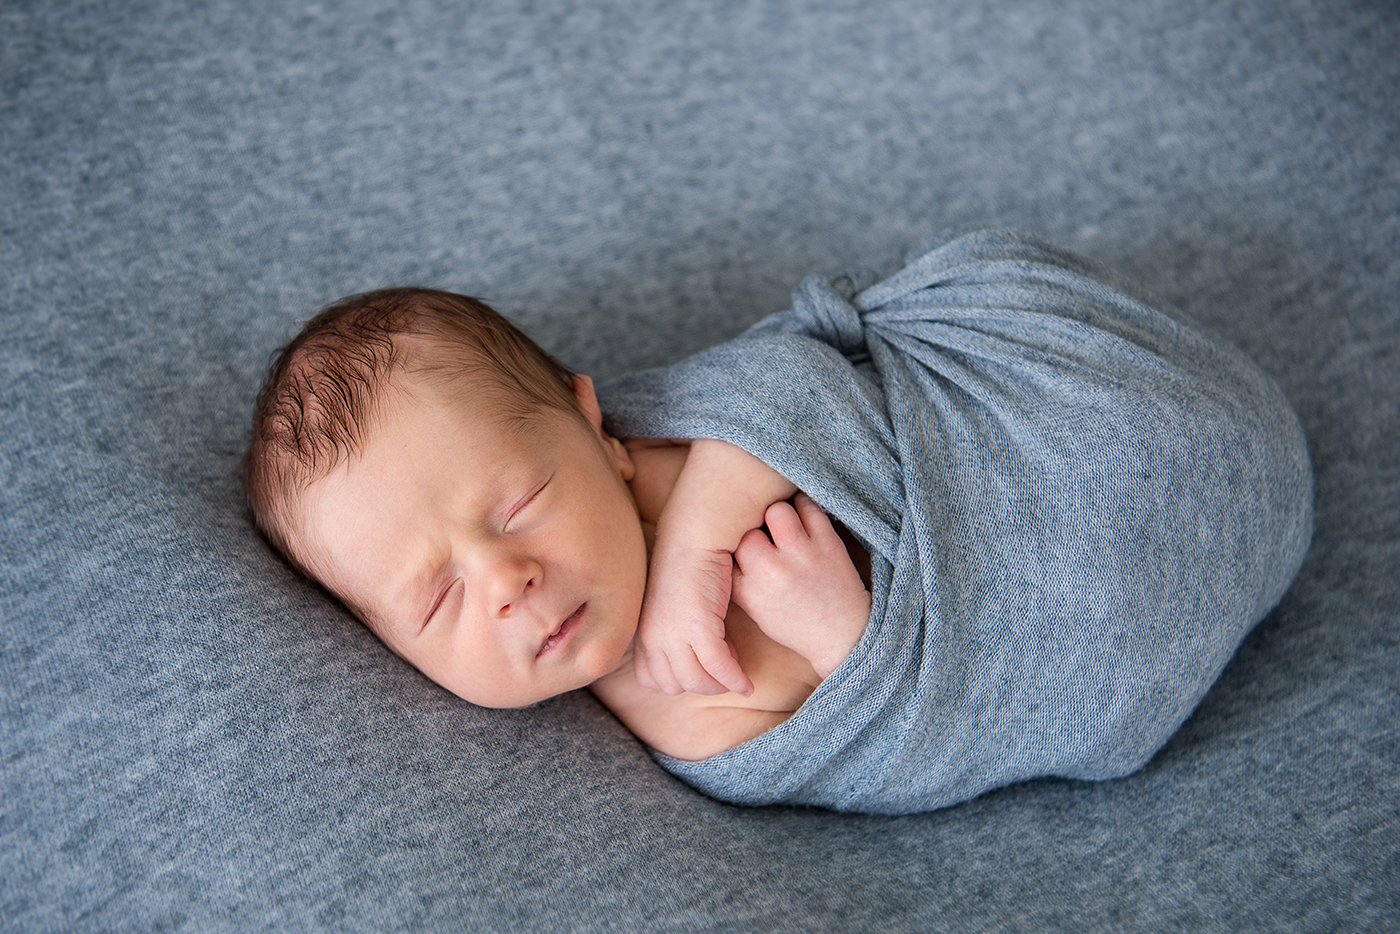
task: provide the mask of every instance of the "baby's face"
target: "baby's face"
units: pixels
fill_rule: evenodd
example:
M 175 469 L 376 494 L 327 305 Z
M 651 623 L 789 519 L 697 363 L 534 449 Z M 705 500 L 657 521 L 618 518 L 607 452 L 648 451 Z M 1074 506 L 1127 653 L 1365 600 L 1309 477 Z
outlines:
M 311 485 L 304 496 L 294 549 L 315 576 L 359 615 L 388 646 L 443 687 L 472 702 L 491 707 L 520 707 L 588 684 L 616 669 L 629 654 L 640 610 L 647 572 L 646 546 L 634 500 L 626 484 L 633 470 L 625 450 L 602 433 L 590 382 L 580 377 L 574 384 L 589 421 L 551 409 L 529 427 L 515 427 L 451 401 L 446 394 L 400 377 L 386 394 L 360 453 Z

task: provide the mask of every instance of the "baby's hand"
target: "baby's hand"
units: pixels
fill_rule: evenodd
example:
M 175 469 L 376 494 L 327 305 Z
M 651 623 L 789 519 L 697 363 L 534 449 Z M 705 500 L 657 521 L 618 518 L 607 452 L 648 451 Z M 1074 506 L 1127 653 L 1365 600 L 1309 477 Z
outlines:
M 733 647 L 726 638 L 725 619 L 728 613 L 733 566 L 732 554 L 745 533 L 761 524 L 767 506 L 792 496 L 797 487 L 755 456 L 732 444 L 714 439 L 695 439 L 658 520 L 635 647 L 634 668 L 637 683 L 675 695 L 680 693 L 721 694 L 728 690 L 749 697 L 754 687 L 743 671 Z
M 728 551 L 691 548 L 683 550 L 661 549 L 654 551 L 635 644 L 634 669 L 638 684 L 674 695 L 686 692 L 711 695 L 732 691 L 748 697 L 754 689 L 737 660 L 737 653 L 726 637 L 725 620 L 729 605 L 733 562 Z
M 758 528 L 745 534 L 734 554 L 732 598 L 770 638 L 805 657 L 823 679 L 837 668 L 858 642 L 868 622 L 872 600 L 841 539 L 820 507 L 806 494 L 798 492 L 791 503 L 780 501 L 767 508 L 765 519 L 769 534 Z

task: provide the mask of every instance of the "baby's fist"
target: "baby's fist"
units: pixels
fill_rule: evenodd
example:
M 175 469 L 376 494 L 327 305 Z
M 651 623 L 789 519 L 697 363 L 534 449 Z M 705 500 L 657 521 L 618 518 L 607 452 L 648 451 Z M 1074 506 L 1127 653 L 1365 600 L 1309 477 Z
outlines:
M 768 535 L 758 528 L 746 533 L 735 552 L 732 598 L 770 638 L 806 657 L 821 677 L 829 675 L 855 646 L 868 621 L 872 600 L 842 540 L 821 508 L 801 491 L 791 501 L 774 503 L 765 514 Z

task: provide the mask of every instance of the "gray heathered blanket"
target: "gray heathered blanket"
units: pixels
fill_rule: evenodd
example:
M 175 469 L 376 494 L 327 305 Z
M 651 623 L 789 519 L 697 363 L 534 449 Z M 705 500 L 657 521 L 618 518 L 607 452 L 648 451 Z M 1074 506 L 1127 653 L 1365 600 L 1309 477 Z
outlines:
M 1277 386 L 1241 353 L 1130 296 L 1082 258 L 1017 232 L 992 231 L 961 237 L 861 292 L 854 278 L 807 279 L 793 292 L 794 308 L 768 317 L 738 338 L 674 365 L 634 374 L 604 386 L 600 399 L 618 436 L 716 437 L 742 446 L 785 475 L 855 533 L 872 552 L 872 618 L 855 650 L 787 722 L 750 742 L 699 763 L 655 755 L 667 769 L 712 797 L 741 804 L 798 803 L 851 811 L 903 813 L 948 806 L 1002 785 L 1042 775 L 1106 780 L 1143 766 L 1195 708 L 1246 633 L 1282 598 L 1312 536 L 1312 476 L 1301 426 Z

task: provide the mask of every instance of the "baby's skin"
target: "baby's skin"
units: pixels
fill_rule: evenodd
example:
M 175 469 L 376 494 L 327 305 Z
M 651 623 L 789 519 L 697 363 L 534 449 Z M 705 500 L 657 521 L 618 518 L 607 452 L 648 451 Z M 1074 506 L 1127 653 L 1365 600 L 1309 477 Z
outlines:
M 836 559 L 848 557 L 830 523 L 815 503 L 784 477 L 743 450 L 720 440 L 696 440 L 657 524 L 636 649 L 637 681 L 666 693 L 749 694 L 753 688 L 737 658 L 724 645 L 726 611 L 732 601 L 757 620 L 766 635 L 803 656 L 823 679 L 841 663 L 854 643 L 849 631 L 833 631 L 830 616 L 859 618 L 858 639 L 870 612 L 869 595 L 863 586 L 857 600 L 852 589 L 859 579 Z
M 698 690 L 656 690 L 640 665 L 640 629 L 631 660 L 590 688 L 643 741 L 679 759 L 704 759 L 753 738 L 786 720 L 845 658 L 863 633 L 870 611 L 868 555 L 848 533 L 839 533 L 817 504 L 753 456 L 725 442 L 703 440 L 690 443 L 631 438 L 626 444 L 637 470 L 631 484 L 645 532 L 660 546 L 672 534 L 676 550 L 659 569 L 660 547 L 653 547 L 643 619 L 649 606 L 656 645 L 652 668 L 682 672 Z M 742 689 L 716 688 L 697 661 L 704 650 Z M 685 515 L 679 495 L 696 495 L 689 503 L 697 513 Z M 652 600 L 652 593 L 673 591 L 678 599 Z M 785 493 L 792 498 L 764 504 L 765 498 Z M 755 514 L 766 529 L 753 526 Z M 701 597 L 687 606 L 685 596 Z
M 450 388 L 398 373 L 378 401 L 358 451 L 308 487 L 298 501 L 289 543 L 296 559 L 394 651 L 451 692 L 483 706 L 523 706 L 585 685 L 643 741 L 677 758 L 702 759 L 753 738 L 787 719 L 852 649 L 867 623 L 871 597 L 853 558 L 869 569 L 857 544 L 841 537 L 817 505 L 752 455 L 722 442 L 619 441 L 607 436 L 589 378 L 571 381 L 583 417 L 549 409 L 526 423 L 507 419 L 489 407 L 461 405 Z

